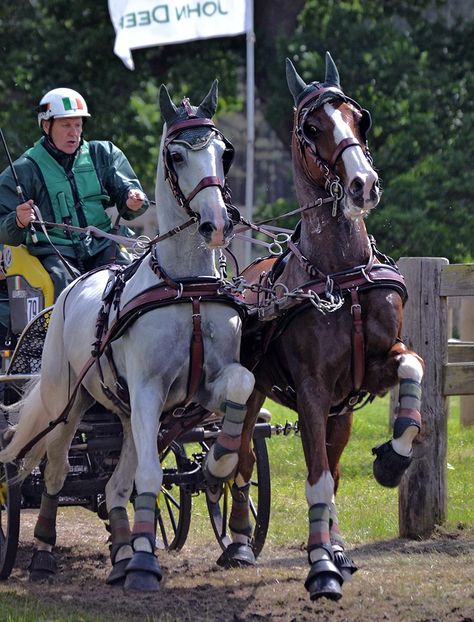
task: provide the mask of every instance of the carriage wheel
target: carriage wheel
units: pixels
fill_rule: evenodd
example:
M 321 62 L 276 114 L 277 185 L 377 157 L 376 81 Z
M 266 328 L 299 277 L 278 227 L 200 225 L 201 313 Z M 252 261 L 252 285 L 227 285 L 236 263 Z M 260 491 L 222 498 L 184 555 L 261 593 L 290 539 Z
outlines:
M 250 495 L 250 505 L 251 521 L 253 518 L 253 528 L 252 547 L 256 558 L 260 554 L 265 542 L 268 530 L 270 511 L 271 490 L 270 483 L 270 470 L 266 440 L 262 438 L 253 438 L 253 447 L 256 459 L 256 465 L 251 482 Z M 227 482 L 219 486 L 205 489 L 207 507 L 212 527 L 221 549 L 225 550 L 232 540 L 228 527 L 232 502 L 231 491 L 232 482 Z
M 18 546 L 20 521 L 21 496 L 19 483 L 12 485 L 11 481 L 17 473 L 15 466 L 11 464 L 6 464 L 0 463 L 0 579 L 4 580 L 9 577 L 15 561 Z M 5 428 L 0 423 L 0 440 Z
M 192 500 L 191 493 L 186 487 L 167 482 L 168 476 L 181 472 L 185 463 L 187 462 L 185 450 L 182 444 L 173 441 L 163 452 L 160 457 L 164 473 L 163 482 L 157 501 L 157 511 L 156 515 L 157 525 L 157 547 L 169 550 L 178 550 L 182 548 L 186 540 L 190 528 Z

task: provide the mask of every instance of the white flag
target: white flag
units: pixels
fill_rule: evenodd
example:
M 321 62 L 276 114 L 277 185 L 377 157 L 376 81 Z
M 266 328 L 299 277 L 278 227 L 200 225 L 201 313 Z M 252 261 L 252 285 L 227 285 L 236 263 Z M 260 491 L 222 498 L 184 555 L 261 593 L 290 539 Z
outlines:
M 114 51 L 129 69 L 135 69 L 130 50 L 140 48 L 214 37 L 236 35 L 248 32 L 252 29 L 252 18 L 249 0 L 112 0 L 108 0 L 109 11 L 116 33 Z

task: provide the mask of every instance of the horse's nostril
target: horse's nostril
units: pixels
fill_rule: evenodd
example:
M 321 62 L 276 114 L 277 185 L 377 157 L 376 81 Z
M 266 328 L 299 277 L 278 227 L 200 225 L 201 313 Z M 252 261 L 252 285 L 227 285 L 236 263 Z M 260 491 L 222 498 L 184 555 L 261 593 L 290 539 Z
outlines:
M 228 221 L 224 228 L 223 233 L 225 238 L 229 238 L 233 231 L 233 225 L 232 221 Z
M 206 221 L 201 223 L 198 229 L 199 233 L 205 238 L 209 238 L 216 229 L 215 225 L 211 222 L 210 221 Z
M 350 188 L 350 192 L 353 197 L 356 197 L 362 195 L 364 186 L 363 181 L 359 178 L 357 178 L 351 183 Z
M 370 196 L 372 200 L 376 200 L 378 197 L 380 193 L 380 187 L 378 181 L 375 181 L 371 189 Z

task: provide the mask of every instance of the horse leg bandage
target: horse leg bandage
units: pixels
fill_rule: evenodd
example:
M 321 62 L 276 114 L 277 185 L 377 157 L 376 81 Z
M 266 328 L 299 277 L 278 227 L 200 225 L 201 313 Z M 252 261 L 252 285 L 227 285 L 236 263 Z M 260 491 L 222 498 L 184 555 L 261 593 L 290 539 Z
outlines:
M 131 537 L 134 550 L 153 552 L 155 547 L 155 525 L 156 495 L 153 493 L 143 493 L 136 496 L 134 501 L 135 513 L 134 525 Z
M 410 456 L 412 451 L 412 444 L 414 439 L 421 430 L 421 383 L 412 379 L 401 379 L 399 389 L 399 403 L 393 431 L 392 448 L 399 454 L 405 456 Z
M 309 519 L 309 532 L 308 545 L 307 549 L 310 563 L 313 563 L 321 559 L 332 559 L 332 552 L 330 540 L 329 526 L 330 518 L 330 510 L 328 505 L 324 503 L 319 503 L 311 506 L 308 513 Z
M 34 530 L 34 537 L 44 543 L 48 545 L 54 546 L 56 542 L 56 520 L 59 497 L 59 495 L 50 495 L 44 491 L 42 494 L 39 514 L 37 520 Z
M 334 499 L 329 506 L 329 512 L 330 516 L 329 521 L 330 539 L 332 546 L 338 546 L 344 549 L 344 542 L 340 533 L 336 508 Z
M 232 507 L 229 522 L 229 527 L 232 532 L 234 542 L 241 542 L 248 545 L 252 534 L 252 528 L 249 516 L 249 506 L 250 486 L 249 482 L 240 488 L 235 482 L 231 487 L 232 503 Z
M 399 405 L 395 429 L 399 420 L 405 419 L 404 425 L 398 424 L 399 430 L 394 429 L 394 437 L 396 438 L 402 434 L 405 428 L 409 425 L 414 425 L 421 429 L 421 417 L 420 413 L 421 405 L 421 384 L 415 380 L 409 379 L 401 379 L 399 387 Z
M 221 430 L 208 456 L 207 466 L 212 476 L 219 478 L 226 478 L 230 476 L 237 465 L 238 459 L 238 453 L 241 442 L 241 435 L 247 408 L 245 404 L 239 404 L 228 400 L 223 404 L 221 409 L 225 414 Z
M 131 541 L 131 531 L 127 512 L 125 508 L 121 507 L 115 507 L 110 510 L 109 514 L 109 518 L 111 537 L 111 542 L 110 551 L 112 562 L 113 563 L 132 556 L 132 550 L 130 545 Z
M 214 456 L 216 460 L 228 453 L 234 453 L 238 451 L 240 447 L 240 442 L 243 424 L 246 412 L 246 405 L 238 404 L 227 400 L 223 406 L 223 410 L 225 414 L 221 430 L 214 445 Z

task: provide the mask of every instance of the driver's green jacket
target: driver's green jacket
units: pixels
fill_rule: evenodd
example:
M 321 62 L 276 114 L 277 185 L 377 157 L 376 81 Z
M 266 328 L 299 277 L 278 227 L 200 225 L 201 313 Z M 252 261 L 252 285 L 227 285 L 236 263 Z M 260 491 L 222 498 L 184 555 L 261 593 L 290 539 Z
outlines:
M 109 141 L 96 141 L 84 142 L 78 151 L 69 170 L 62 167 L 43 145 L 44 137 L 13 163 L 25 200 L 33 199 L 40 211 L 43 221 L 69 224 L 81 227 L 92 225 L 109 232 L 111 226 L 110 219 L 104 209 L 115 205 L 125 220 L 132 220 L 148 209 L 148 200 L 138 212 L 130 210 L 125 206 L 131 188 L 142 189 L 130 164 L 121 150 Z M 32 255 L 45 255 L 53 252 L 49 243 L 37 227 L 38 243 L 34 244 L 27 229 L 20 229 L 16 223 L 16 210 L 19 200 L 13 175 L 9 166 L 0 175 L 0 243 L 14 245 L 25 244 Z M 48 228 L 48 235 L 53 243 L 60 246 L 60 251 L 64 256 L 83 260 L 98 254 L 110 245 L 110 240 L 78 233 L 66 234 L 63 229 Z

